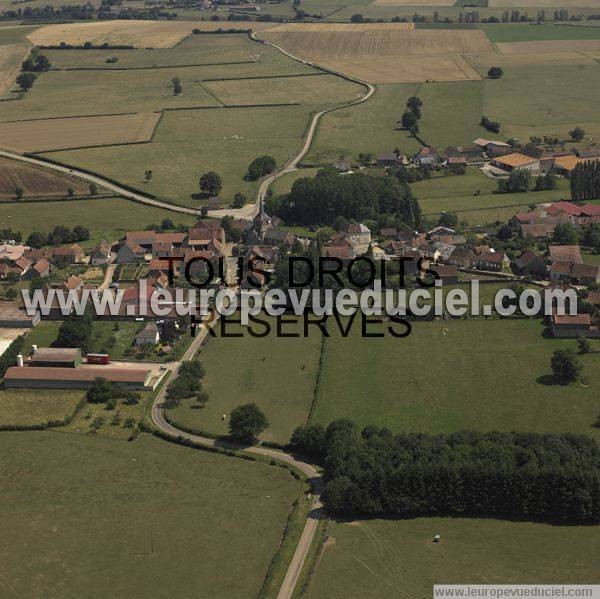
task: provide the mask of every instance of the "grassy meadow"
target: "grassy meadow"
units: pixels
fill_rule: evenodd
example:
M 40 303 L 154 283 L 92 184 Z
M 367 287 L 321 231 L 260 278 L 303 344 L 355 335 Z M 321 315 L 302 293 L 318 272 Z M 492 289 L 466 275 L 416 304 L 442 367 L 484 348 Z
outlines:
M 311 409 L 318 367 L 321 343 L 320 333 L 311 331 L 309 338 L 276 338 L 276 319 L 267 317 L 272 327 L 271 335 L 264 338 L 253 338 L 241 325 L 227 324 L 226 333 L 245 334 L 243 338 L 208 338 L 207 344 L 199 356 L 206 371 L 203 386 L 210 398 L 205 408 L 201 408 L 193 401 L 183 401 L 180 406 L 169 412 L 173 422 L 214 434 L 227 434 L 228 422 L 222 420 L 222 415 L 230 413 L 233 408 L 243 404 L 254 402 L 263 410 L 270 422 L 270 427 L 261 437 L 266 440 L 287 443 L 295 427 L 305 423 Z M 282 328 L 283 332 L 303 334 L 303 326 L 301 321 L 295 324 L 285 324 Z M 261 333 L 265 330 L 261 325 L 255 324 L 253 329 Z
M 420 123 L 421 135 L 429 144 L 444 148 L 448 145 L 467 145 L 482 134 L 479 125 L 483 99 L 480 81 L 448 82 L 413 84 L 378 84 L 375 94 L 362 104 L 330 113 L 323 117 L 309 153 L 305 159 L 305 163 L 319 163 L 339 160 L 342 155 L 357 160 L 359 152 L 376 154 L 393 151 L 397 146 L 402 152 L 413 153 L 423 146 L 405 130 L 400 129 L 399 121 L 405 109 L 406 102 L 410 96 L 417 95 L 423 100 L 422 119 Z
M 569 182 L 564 179 L 558 179 L 558 189 L 554 190 L 535 192 L 502 194 L 494 193 L 498 187 L 498 181 L 484 175 L 479 168 L 470 167 L 463 176 L 438 176 L 411 184 L 411 189 L 419 201 L 424 217 L 434 217 L 445 211 L 457 213 L 460 221 L 466 221 L 471 225 L 481 224 L 498 220 L 505 220 L 517 212 L 528 211 L 528 205 L 570 198 Z
M 5 389 L 0 389 L 0 427 L 12 425 L 23 426 L 30 426 L 44 424 L 51 421 L 62 420 L 72 414 L 77 404 L 83 396 L 83 391 L 46 390 L 42 393 L 37 390 Z
M 375 598 L 380 599 L 394 598 L 411 599 L 431 596 L 433 584 L 568 584 L 579 583 L 598 584 L 600 579 L 596 565 L 600 555 L 596 538 L 599 527 L 556 525 L 550 524 L 462 518 L 418 518 L 407 520 L 376 520 L 349 522 L 329 522 L 328 537 L 308 591 L 309 599 Z M 440 544 L 430 542 L 434 534 L 441 534 Z
M 301 486 L 286 470 L 180 447 L 143 435 L 131 444 L 102 438 L 46 432 L 0 434 L 0 460 L 7 483 L 0 492 L 3 508 L 0 520 L 5 541 L 0 554 L 4 568 L 0 589 L 2 596 L 11 596 L 17 587 L 22 596 L 125 596 L 135 598 L 168 594 L 182 597 L 203 596 L 209 588 L 211 598 L 247 597 L 258 595 L 273 556 L 279 546 L 287 518 Z
M 600 383 L 599 352 L 583 356 L 585 385 L 577 383 L 567 386 L 549 384 L 550 358 L 556 348 L 575 347 L 575 340 L 546 339 L 539 320 L 502 319 L 450 320 L 446 336 L 440 321 L 414 323 L 412 334 L 402 340 L 390 337 L 362 339 L 357 325 L 345 340 L 333 327 L 331 339 L 326 339 L 314 413 L 311 421 L 325 424 L 339 418 L 350 418 L 362 426 L 373 424 L 397 431 L 440 433 L 465 429 L 509 431 L 514 430 L 538 432 L 575 432 L 598 436 L 597 422 L 600 406 L 597 401 L 597 387 Z
M 160 222 L 166 218 L 173 220 L 175 224 L 194 224 L 198 219 L 191 215 L 181 214 L 159 208 L 143 205 L 120 198 L 108 198 L 95 200 L 49 201 L 22 204 L 12 203 L 0 204 L 0 221 L 22 233 L 25 239 L 31 231 L 50 232 L 58 223 L 72 228 L 79 224 L 88 228 L 92 237 L 82 245 L 93 246 L 102 238 L 114 241 L 124 236 L 127 231 L 144 229 L 147 225 Z
M 312 107 L 301 105 L 288 107 L 233 108 L 210 110 L 188 110 L 165 112 L 157 128 L 152 143 L 132 146 L 121 146 L 53 152 L 48 156 L 57 160 L 97 171 L 119 181 L 153 194 L 171 202 L 199 208 L 203 201 L 191 197 L 199 192 L 198 181 L 202 173 L 213 170 L 219 173 L 225 183 L 220 196 L 230 201 L 238 190 L 252 200 L 260 183 L 243 179 L 252 160 L 268 151 L 280 165 L 288 161 L 298 150 L 301 145 Z M 153 169 L 153 179 L 148 183 L 143 182 L 145 169 Z

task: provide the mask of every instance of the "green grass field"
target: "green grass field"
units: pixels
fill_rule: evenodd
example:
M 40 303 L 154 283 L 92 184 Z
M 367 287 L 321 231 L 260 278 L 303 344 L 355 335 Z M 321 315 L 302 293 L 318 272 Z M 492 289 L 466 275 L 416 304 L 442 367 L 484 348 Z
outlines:
M 555 135 L 568 140 L 568 131 L 579 125 L 586 131 L 586 139 L 581 143 L 589 145 L 591 137 L 594 138 L 600 134 L 600 117 L 594 107 L 595 100 L 600 92 L 600 63 L 582 65 L 537 65 L 506 68 L 504 76 L 498 80 L 485 79 L 483 83 L 484 95 L 483 113 L 493 120 L 500 122 L 502 126 L 501 133 L 504 138 L 515 137 L 526 143 L 531 135 Z M 481 128 L 481 136 L 485 133 Z
M 311 178 L 315 176 L 319 169 L 317 168 L 307 168 L 305 169 L 301 169 L 283 175 L 274 181 L 269 188 L 275 196 L 287 193 L 289 193 L 294 182 L 301 178 L 307 177 Z
M 0 434 L 0 459 L 6 483 L 0 492 L 3 507 L 0 519 L 5 541 L 0 556 L 4 565 L 0 594 L 8 597 L 16 592 L 27 597 L 53 596 L 72 597 L 113 595 L 121 597 L 176 596 L 257 597 L 273 556 L 279 546 L 287 517 L 301 486 L 286 470 L 175 446 L 144 434 L 133 443 L 52 432 Z
M 599 527 L 579 526 L 555 526 L 548 524 L 460 518 L 419 518 L 408 520 L 376 520 L 352 522 L 330 522 L 328 526 L 329 539 L 326 543 L 308 592 L 310 599 L 375 598 L 392 598 L 414 599 L 431 596 L 433 584 L 548 584 L 599 583 L 600 579 L 596 565 L 600 555 L 596 538 Z M 441 534 L 441 542 L 437 544 L 430 542 L 434 534 Z
M 563 40 L 600 39 L 600 28 L 590 27 L 583 27 L 566 25 L 556 25 L 549 23 L 542 25 L 513 23 L 503 24 L 482 24 L 477 24 L 477 28 L 483 30 L 491 41 L 495 43 L 547 40 Z M 551 9 L 545 8 L 547 16 Z M 533 8 L 528 9 L 533 12 Z
M 584 374 L 589 386 L 577 384 L 563 386 L 546 384 L 544 377 L 550 374 L 550 357 L 556 348 L 575 347 L 575 340 L 544 339 L 542 326 L 536 320 L 450 320 L 448 335 L 443 335 L 440 321 L 414 323 L 413 333 L 405 339 L 384 338 L 366 339 L 360 338 L 360 327 L 355 327 L 348 338 L 343 340 L 333 328 L 332 337 L 326 340 L 315 410 L 311 420 L 325 424 L 338 418 L 351 418 L 361 425 L 373 424 L 397 430 L 436 433 L 467 429 L 508 431 L 561 432 L 567 431 L 598 435 L 595 427 L 600 407 L 595 399 L 600 382 L 599 353 L 583 356 Z
M 72 414 L 77 404 L 83 395 L 81 391 L 46 390 L 41 393 L 36 390 L 0 389 L 0 426 L 15 425 L 24 426 L 43 424 L 52 421 L 61 420 Z
M 312 72 L 317 70 L 290 59 L 274 48 L 251 41 L 246 34 L 223 34 L 219 35 L 191 35 L 172 48 L 120 50 L 45 50 L 44 53 L 56 68 L 87 68 L 118 69 L 174 66 L 196 64 L 220 66 L 207 66 L 202 72 L 208 76 L 218 76 L 227 77 L 238 76 L 277 75 Z M 106 63 L 106 58 L 118 57 L 117 63 Z M 243 62 L 247 64 L 230 64 Z
M 31 231 L 49 232 L 59 223 L 71 227 L 81 224 L 90 230 L 91 238 L 82 245 L 93 246 L 102 238 L 114 241 L 124 236 L 127 231 L 144 229 L 149 224 L 159 223 L 167 217 L 177 224 L 193 224 L 198 219 L 190 215 L 176 213 L 164 209 L 147 206 L 119 198 L 72 201 L 47 201 L 22 205 L 16 203 L 0 204 L 0 221 L 22 233 L 25 239 Z
M 342 156 L 357 159 L 359 152 L 376 154 L 393 151 L 397 146 L 403 152 L 412 154 L 422 146 L 405 131 L 400 129 L 399 121 L 404 111 L 407 98 L 416 94 L 423 100 L 422 119 L 420 123 L 421 135 L 430 144 L 444 148 L 448 145 L 467 145 L 482 134 L 479 124 L 483 101 L 481 81 L 468 82 L 444 82 L 424 84 L 390 84 L 378 85 L 375 94 L 365 102 L 353 107 L 332 112 L 323 117 L 311 149 L 304 162 L 315 163 L 336 161 Z
M 94 170 L 169 201 L 198 208 L 203 202 L 191 196 L 199 192 L 198 181 L 203 172 L 214 170 L 223 178 L 224 186 L 220 196 L 230 201 L 239 190 L 253 200 L 259 184 L 244 179 L 249 164 L 256 157 L 268 153 L 276 158 L 278 164 L 283 164 L 296 153 L 301 145 L 310 114 L 314 107 L 301 105 L 289 107 L 268 107 L 173 111 L 164 114 L 156 130 L 152 144 L 85 149 L 50 153 L 50 157 L 60 161 Z M 146 185 L 143 181 L 144 171 L 149 168 L 153 170 L 152 181 Z
M 205 408 L 199 409 L 194 401 L 183 401 L 180 406 L 169 413 L 174 422 L 215 434 L 224 434 L 228 433 L 227 422 L 222 420 L 222 415 L 230 413 L 232 409 L 242 404 L 254 402 L 263 410 L 272 426 L 260 437 L 266 440 L 287 443 L 295 427 L 305 423 L 308 417 L 313 397 L 321 343 L 321 335 L 314 331 L 305 339 L 277 338 L 274 319 L 269 319 L 273 327 L 270 336 L 261 339 L 252 337 L 244 330 L 244 338 L 214 338 L 208 340 L 206 348 L 201 351 L 199 357 L 206 370 L 203 386 L 210 399 Z M 295 325 L 284 325 L 283 331 L 303 334 L 301 322 Z M 242 327 L 238 325 L 227 325 L 226 332 L 240 333 Z M 263 332 L 263 327 L 254 325 L 256 331 Z
M 439 176 L 411 184 L 412 191 L 418 199 L 424 216 L 429 217 L 437 216 L 444 211 L 457 213 L 461 221 L 465 220 L 472 225 L 504 220 L 516 212 L 527 211 L 530 204 L 534 204 L 570 198 L 569 183 L 564 179 L 558 179 L 558 190 L 524 193 L 502 194 L 492 193 L 497 190 L 498 181 L 485 176 L 479 168 L 470 167 L 463 176 Z M 479 190 L 479 195 L 474 194 Z

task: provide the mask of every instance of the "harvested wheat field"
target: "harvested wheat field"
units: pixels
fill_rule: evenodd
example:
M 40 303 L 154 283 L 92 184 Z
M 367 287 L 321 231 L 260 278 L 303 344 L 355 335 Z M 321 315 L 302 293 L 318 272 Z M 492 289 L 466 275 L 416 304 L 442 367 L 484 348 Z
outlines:
M 25 198 L 31 197 L 40 198 L 65 196 L 69 188 L 73 189 L 75 195 L 82 195 L 88 193 L 88 187 L 86 183 L 78 179 L 37 166 L 20 162 L 6 158 L 0 156 L 0 199 L 13 199 L 17 188 L 23 189 Z
M 493 66 L 510 67 L 544 65 L 586 65 L 595 62 L 591 57 L 578 52 L 556 52 L 551 54 L 537 53 L 517 53 L 501 55 L 497 54 L 483 55 L 479 55 L 468 60 L 476 68 L 488 69 Z
M 209 31 L 232 28 L 241 29 L 255 29 L 262 24 L 251 22 L 229 22 L 171 21 L 110 20 L 101 22 L 85 23 L 60 24 L 45 26 L 29 34 L 28 39 L 34 44 L 40 46 L 49 46 L 58 45 L 62 42 L 72 45 L 82 45 L 86 42 L 91 42 L 94 46 L 103 44 L 116 45 L 126 45 L 138 48 L 166 48 L 173 47 L 190 34 L 194 28 Z M 268 22 L 261 25 L 268 26 Z
M 434 56 L 418 58 L 385 58 L 373 59 L 335 60 L 327 61 L 327 66 L 333 70 L 372 83 L 416 82 L 437 81 L 451 81 L 474 80 L 480 79 L 479 75 L 460 55 L 450 55 L 448 56 Z
M 406 28 L 405 24 L 385 23 L 380 24 L 331 25 L 325 24 L 307 27 L 300 24 L 283 24 L 261 31 L 258 37 L 278 45 L 294 55 L 342 73 L 371 82 L 407 82 L 433 80 L 456 80 L 475 79 L 479 77 L 460 55 L 465 54 L 469 55 L 494 52 L 487 36 L 480 30 L 418 30 Z M 440 57 L 436 60 L 427 57 Z
M 15 79 L 19 71 L 21 63 L 26 57 L 29 51 L 28 47 L 24 45 L 8 45 L 4 46 L 0 46 L 0 95 L 4 94 L 15 83 Z
M 19 121 L 0 123 L 0 146 L 5 149 L 21 152 L 40 152 L 65 149 L 147 142 L 151 139 L 154 130 L 160 118 L 160 113 L 137 114 L 79 117 Z
M 547 53 L 545 54 L 564 52 L 596 52 L 600 51 L 600 40 L 549 40 L 520 42 L 498 43 L 497 47 L 503 54 L 524 53 Z M 547 60 L 552 63 L 553 56 Z

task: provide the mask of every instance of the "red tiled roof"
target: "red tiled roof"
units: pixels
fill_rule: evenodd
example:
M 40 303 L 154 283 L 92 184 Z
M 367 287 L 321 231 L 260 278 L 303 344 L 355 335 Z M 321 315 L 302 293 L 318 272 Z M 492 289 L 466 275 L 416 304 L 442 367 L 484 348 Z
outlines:
M 559 315 L 553 314 L 552 319 L 555 324 L 562 325 L 578 324 L 585 325 L 591 325 L 591 319 L 589 314 L 566 315 Z
M 557 215 L 562 212 L 575 216 L 581 215 L 581 207 L 578 206 L 570 202 L 563 201 L 559 201 L 553 203 L 545 208 L 546 212 L 551 215 Z

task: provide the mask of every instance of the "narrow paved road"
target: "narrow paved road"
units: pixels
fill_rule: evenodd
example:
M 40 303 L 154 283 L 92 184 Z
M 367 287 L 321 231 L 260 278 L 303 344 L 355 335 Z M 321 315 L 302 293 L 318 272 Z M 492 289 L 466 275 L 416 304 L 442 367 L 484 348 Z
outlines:
M 322 477 L 315 467 L 285 452 L 256 446 L 250 447 L 245 447 L 232 443 L 188 433 L 177 428 L 165 420 L 164 398 L 166 394 L 167 384 L 155 397 L 151 411 L 151 418 L 154 424 L 162 431 L 175 438 L 180 437 L 203 446 L 237 450 L 278 461 L 294 467 L 303 473 L 310 482 L 312 489 L 312 500 L 309 512 L 308 518 L 278 594 L 278 599 L 291 599 L 310 548 L 322 513 L 322 505 L 320 499 L 322 488 Z M 209 330 L 204 325 L 182 358 L 183 361 L 192 359 L 200 347 Z M 178 374 L 180 363 L 172 369 L 171 382 Z
M 108 264 L 103 281 L 97 288 L 98 291 L 102 291 L 108 288 L 108 287 L 112 281 L 113 276 L 116 269 L 116 264 Z

